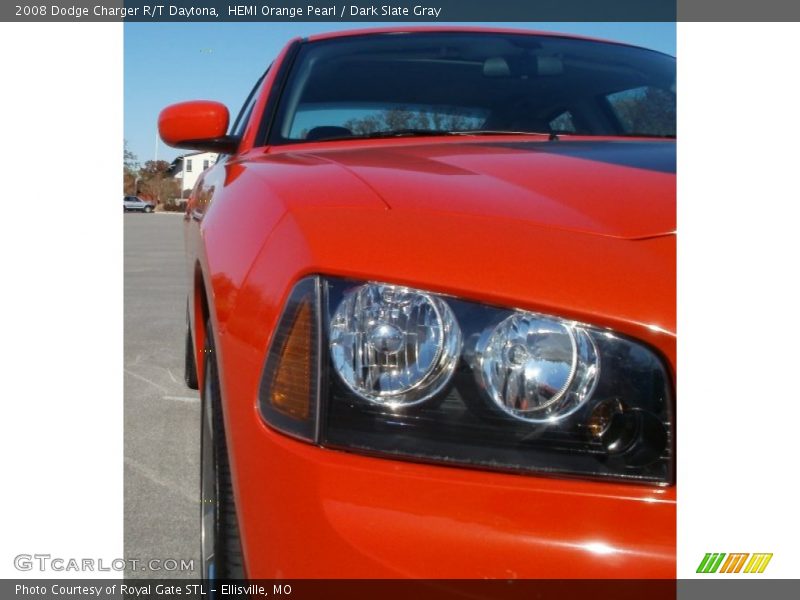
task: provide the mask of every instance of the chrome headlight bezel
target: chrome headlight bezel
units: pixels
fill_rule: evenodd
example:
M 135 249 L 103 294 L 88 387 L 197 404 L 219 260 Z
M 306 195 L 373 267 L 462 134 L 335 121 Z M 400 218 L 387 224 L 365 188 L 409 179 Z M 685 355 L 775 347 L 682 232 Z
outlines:
M 516 311 L 494 326 L 486 328 L 480 336 L 470 359 L 477 381 L 498 408 L 516 419 L 539 424 L 550 423 L 567 417 L 580 409 L 591 396 L 596 386 L 600 360 L 595 344 L 584 327 L 575 322 L 526 311 Z M 559 379 L 550 398 L 546 398 L 537 406 L 520 408 L 517 404 L 535 402 L 542 394 L 539 388 L 545 388 L 554 379 Z M 536 348 L 536 340 L 549 337 L 560 337 L 562 348 Z M 570 353 L 569 359 L 559 361 L 553 360 L 553 355 L 558 353 Z M 532 380 L 537 377 L 551 380 L 537 386 Z
M 424 402 L 436 395 L 449 383 L 461 352 L 461 332 L 449 305 L 439 297 L 406 287 L 375 283 L 368 283 L 359 287 L 342 299 L 330 317 L 327 330 L 332 370 L 353 393 L 365 400 L 393 408 L 410 407 Z

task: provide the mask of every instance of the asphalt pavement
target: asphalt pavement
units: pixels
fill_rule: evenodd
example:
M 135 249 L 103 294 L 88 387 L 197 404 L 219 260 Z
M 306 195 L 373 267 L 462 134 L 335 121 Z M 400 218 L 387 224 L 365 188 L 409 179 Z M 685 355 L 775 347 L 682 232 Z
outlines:
M 186 286 L 183 252 L 182 216 L 173 214 L 149 214 L 129 213 L 124 215 L 124 548 L 128 566 L 125 577 L 199 577 L 199 444 L 200 406 L 198 392 L 187 388 L 183 381 Z M 181 562 L 194 560 L 194 570 L 180 570 Z M 170 560 L 177 561 L 178 570 L 165 570 L 176 566 Z M 139 560 L 134 569 L 130 560 Z M 155 572 L 147 567 L 162 568 Z

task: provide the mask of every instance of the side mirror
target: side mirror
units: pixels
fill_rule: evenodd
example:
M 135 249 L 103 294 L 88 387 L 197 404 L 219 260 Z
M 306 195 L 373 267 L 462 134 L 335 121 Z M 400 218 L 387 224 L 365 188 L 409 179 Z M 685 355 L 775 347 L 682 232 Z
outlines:
M 203 100 L 184 102 L 171 105 L 162 110 L 158 119 L 158 128 L 160 136 L 165 143 L 174 147 L 229 154 L 234 152 L 238 146 L 239 137 L 226 135 L 229 121 L 229 112 L 223 104 L 216 102 Z

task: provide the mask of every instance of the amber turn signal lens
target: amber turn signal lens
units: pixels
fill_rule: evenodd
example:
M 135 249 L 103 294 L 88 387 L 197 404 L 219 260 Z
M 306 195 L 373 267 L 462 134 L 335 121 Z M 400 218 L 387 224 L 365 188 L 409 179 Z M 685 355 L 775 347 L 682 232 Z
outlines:
M 270 346 L 259 389 L 259 410 L 266 424 L 288 435 L 312 442 L 317 441 L 317 401 L 320 373 L 319 303 L 322 290 L 318 276 L 311 276 L 300 280 L 294 287 L 286 302 Z
M 275 409 L 289 416 L 304 420 L 308 418 L 310 409 L 311 388 L 315 375 L 312 371 L 314 334 L 313 325 L 313 312 L 309 303 L 305 302 L 300 305 L 280 348 L 278 365 L 270 395 L 270 400 Z
M 587 423 L 587 427 L 590 434 L 594 439 L 600 440 L 609 429 L 615 416 L 623 412 L 622 404 L 619 400 L 614 399 L 610 400 L 605 400 L 598 404 L 591 414 Z

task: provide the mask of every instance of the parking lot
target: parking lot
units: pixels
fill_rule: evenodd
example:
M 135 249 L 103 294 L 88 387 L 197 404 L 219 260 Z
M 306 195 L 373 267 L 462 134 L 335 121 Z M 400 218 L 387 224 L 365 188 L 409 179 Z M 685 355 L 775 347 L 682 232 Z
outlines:
M 198 393 L 185 387 L 183 376 L 186 287 L 183 258 L 182 217 L 175 214 L 147 214 L 129 213 L 124 216 L 124 558 L 141 560 L 139 568 L 126 570 L 125 577 L 199 577 L 199 436 L 200 406 Z M 162 569 L 173 565 L 164 560 L 194 560 L 195 571 Z M 149 560 L 158 560 L 163 567 L 157 572 L 146 569 Z

